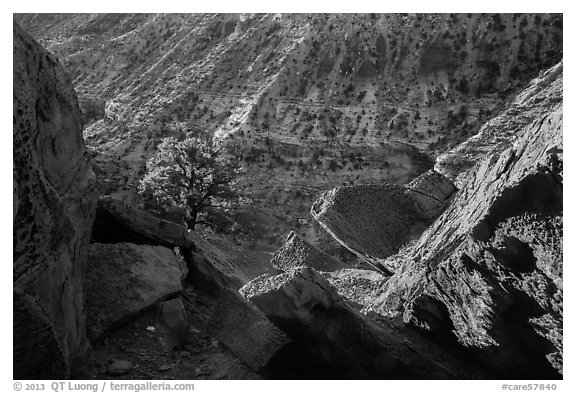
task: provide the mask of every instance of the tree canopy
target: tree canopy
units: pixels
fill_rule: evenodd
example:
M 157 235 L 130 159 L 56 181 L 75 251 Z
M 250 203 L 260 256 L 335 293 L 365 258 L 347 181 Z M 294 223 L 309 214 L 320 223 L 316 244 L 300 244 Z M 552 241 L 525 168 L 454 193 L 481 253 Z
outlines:
M 158 145 L 157 154 L 148 161 L 146 167 L 146 172 L 140 183 L 139 191 L 145 198 L 152 199 L 156 205 L 165 211 L 180 216 L 190 229 L 194 229 L 197 224 L 213 225 L 215 216 L 229 213 L 244 200 L 238 191 L 239 176 L 241 171 L 237 159 L 226 152 L 225 145 L 207 137 L 188 137 L 183 138 L 167 137 Z

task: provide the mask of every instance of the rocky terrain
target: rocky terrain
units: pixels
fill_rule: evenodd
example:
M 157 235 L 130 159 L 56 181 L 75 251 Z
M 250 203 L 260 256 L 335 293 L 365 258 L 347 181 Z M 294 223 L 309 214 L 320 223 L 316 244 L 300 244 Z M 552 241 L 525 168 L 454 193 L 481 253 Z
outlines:
M 538 84 L 543 110 L 527 106 L 517 115 L 503 114 L 499 120 L 507 125 L 506 130 L 496 130 L 493 134 L 510 133 L 514 139 L 499 151 L 495 149 L 489 154 L 479 149 L 475 158 L 480 161 L 459 178 L 465 179 L 447 207 L 417 239 L 404 235 L 404 246 L 383 261 L 382 265 L 394 267 L 394 273 L 386 279 L 381 279 L 377 289 L 356 287 L 356 292 L 365 292 L 360 310 L 351 308 L 346 295 L 309 266 L 278 275 L 263 275 L 242 288 L 241 292 L 264 311 L 268 317 L 292 336 L 309 343 L 309 347 L 326 361 L 351 373 L 353 377 L 460 378 L 520 378 L 554 379 L 562 376 L 563 264 L 563 154 L 562 131 L 562 62 L 546 72 L 517 97 L 516 106 Z M 374 204 L 352 204 L 353 217 L 374 214 Z M 392 238 L 386 233 L 403 229 L 393 222 L 383 226 L 378 238 L 385 242 Z M 345 208 L 351 205 L 323 197 L 317 203 L 330 204 L 329 209 Z M 362 257 L 368 261 L 377 260 L 380 249 L 365 249 Z M 357 248 L 357 238 L 341 236 L 339 240 Z M 367 230 L 377 233 L 369 220 L 365 219 Z M 360 359 L 370 360 L 354 371 Z M 346 221 L 329 223 L 346 227 Z M 379 200 L 391 200 L 385 192 Z M 422 184 L 425 173 L 414 182 Z M 406 353 L 406 345 L 412 349 L 411 356 Z M 361 227 L 361 219 L 355 225 Z
M 83 112 L 84 134 L 99 178 L 105 185 L 105 193 L 134 203 L 135 186 L 160 139 L 184 129 L 193 132 L 204 130 L 232 139 L 249 172 L 243 186 L 254 201 L 237 219 L 249 239 L 279 245 L 293 227 L 305 234 L 310 242 L 337 256 L 340 248 L 308 215 L 309 206 L 323 192 L 334 187 L 373 183 L 404 184 L 432 167 L 437 155 L 474 135 L 484 123 L 502 110 L 509 97 L 540 71 L 562 59 L 562 15 L 539 14 L 89 14 L 19 14 L 14 19 L 61 61 L 70 74 Z
M 561 15 L 396 15 L 57 15 L 14 15 L 51 54 L 14 23 L 14 306 L 14 379 L 559 379 L 563 377 L 563 111 L 562 19 Z M 254 201 L 237 219 L 245 232 L 226 235 L 188 229 L 143 208 L 133 189 L 158 141 L 180 129 L 204 129 L 234 142 L 248 169 L 245 185 Z

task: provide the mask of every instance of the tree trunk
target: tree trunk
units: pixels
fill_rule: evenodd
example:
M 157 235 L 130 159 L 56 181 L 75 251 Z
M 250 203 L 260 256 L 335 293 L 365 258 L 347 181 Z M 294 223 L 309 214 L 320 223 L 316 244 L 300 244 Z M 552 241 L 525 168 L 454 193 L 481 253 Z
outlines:
M 197 221 L 198 212 L 196 211 L 194 211 L 190 213 L 188 218 L 185 221 L 189 230 L 193 231 L 195 228 Z

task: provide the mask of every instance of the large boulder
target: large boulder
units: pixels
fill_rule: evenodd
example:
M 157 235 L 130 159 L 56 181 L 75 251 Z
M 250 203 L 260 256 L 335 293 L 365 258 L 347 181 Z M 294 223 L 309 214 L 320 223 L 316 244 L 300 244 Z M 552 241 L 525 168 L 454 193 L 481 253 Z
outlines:
M 13 31 L 13 285 L 27 302 L 23 303 L 14 299 L 14 364 L 21 364 L 24 358 L 31 364 L 51 365 L 48 369 L 30 367 L 14 372 L 20 378 L 62 378 L 70 375 L 70 365 L 79 365 L 87 347 L 83 301 L 83 279 L 86 249 L 90 236 L 95 206 L 94 177 L 87 156 L 82 134 L 79 108 L 72 85 L 58 61 L 24 32 L 18 25 L 14 24 Z M 30 336 L 44 337 L 47 345 L 34 348 L 21 341 Z M 61 360 L 53 361 L 57 353 L 61 353 Z
M 312 206 L 311 214 L 334 238 L 351 251 L 376 267 L 387 272 L 395 271 L 399 266 L 385 263 L 384 259 L 396 253 L 406 243 L 417 238 L 433 221 L 442 211 L 450 197 L 456 189 L 450 181 L 434 171 L 430 171 L 406 186 L 401 186 L 386 184 L 339 187 L 324 193 Z
M 562 368 L 563 274 L 563 158 L 562 125 L 563 114 L 561 98 L 562 74 L 561 67 L 543 75 L 541 83 L 536 83 L 543 91 L 536 107 L 528 106 L 508 120 L 517 138 L 505 149 L 488 156 L 463 177 L 461 189 L 445 211 L 421 237 L 392 257 L 390 263 L 401 267 L 381 288 L 381 293 L 366 310 L 387 317 L 398 317 L 408 324 L 419 327 L 437 342 L 448 342 L 451 348 L 458 346 L 466 347 L 476 362 L 491 367 L 493 378 L 531 378 L 544 379 L 561 378 Z M 521 92 L 519 100 L 526 98 Z
M 293 231 L 291 231 L 284 244 L 274 255 L 271 261 L 272 265 L 276 268 L 286 272 L 286 271 L 303 266 L 308 266 L 320 271 L 333 271 L 348 267 L 347 265 L 311 245 L 299 236 Z
M 95 243 L 89 245 L 85 281 L 88 336 L 91 340 L 98 340 L 106 331 L 118 327 L 150 309 L 162 301 L 179 294 L 183 290 L 181 282 L 187 273 L 185 263 L 171 250 L 162 246 L 136 245 L 128 243 L 108 244 L 102 244 Z
M 412 344 L 391 327 L 385 328 L 374 323 L 351 306 L 321 274 L 308 267 L 303 267 L 275 276 L 262 276 L 254 280 L 240 290 L 242 294 L 261 309 L 274 323 L 294 339 L 303 343 L 314 353 L 336 369 L 341 370 L 341 378 L 413 378 L 438 379 L 468 377 L 465 371 L 453 365 L 447 360 L 437 360 L 432 357 L 425 356 L 415 349 Z
M 209 238 L 200 235 L 194 232 L 189 232 L 187 237 L 190 247 L 184 250 L 184 255 L 190 271 L 187 282 L 218 297 L 221 290 L 230 289 L 237 290 L 251 280 L 263 274 L 274 274 L 280 272 L 269 262 L 269 256 L 262 253 L 251 252 L 231 243 L 230 241 L 219 237 Z
M 235 356 L 257 372 L 263 369 L 276 353 L 291 341 L 286 335 L 269 321 L 263 312 L 243 298 L 237 291 L 229 290 L 223 290 L 220 295 L 208 328 L 212 336 L 229 349 Z
M 238 289 L 252 279 L 262 274 L 279 272 L 269 263 L 270 256 L 265 253 L 243 249 L 228 239 L 215 235 L 204 235 L 188 230 L 183 226 L 173 222 L 161 219 L 133 205 L 105 195 L 98 200 L 92 236 L 92 242 L 109 244 L 124 243 L 130 243 L 142 245 L 156 245 L 172 248 L 179 247 L 182 254 L 188 265 L 190 272 L 188 281 L 194 285 L 213 294 L 217 294 L 221 290 L 227 288 Z

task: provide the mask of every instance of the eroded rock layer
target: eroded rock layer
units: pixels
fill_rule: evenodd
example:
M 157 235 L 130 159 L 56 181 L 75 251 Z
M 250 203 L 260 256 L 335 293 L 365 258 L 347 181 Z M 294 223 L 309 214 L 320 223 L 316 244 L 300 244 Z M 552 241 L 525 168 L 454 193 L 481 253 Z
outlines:
M 344 263 L 325 253 L 308 243 L 294 232 L 292 230 L 287 238 L 285 243 L 274 255 L 271 262 L 273 266 L 283 271 L 288 271 L 297 267 L 306 266 L 312 267 L 320 271 L 333 271 L 347 267 Z
M 24 357 L 34 362 L 61 366 L 41 376 L 45 378 L 59 378 L 69 375 L 68 364 L 78 364 L 77 359 L 83 356 L 86 345 L 83 300 L 83 285 L 84 259 L 94 217 L 95 199 L 93 188 L 93 174 L 87 158 L 81 128 L 79 107 L 73 88 L 58 61 L 41 47 L 14 23 L 13 32 L 13 217 L 13 284 L 27 299 L 35 298 L 35 316 L 43 315 L 43 324 L 30 324 L 28 334 L 34 335 L 37 327 L 38 337 L 45 337 L 52 332 L 56 336 L 48 339 L 63 356 L 56 364 L 48 352 L 28 347 L 22 343 L 23 337 L 21 329 L 26 328 L 21 323 L 25 308 L 14 305 L 14 353 L 15 365 Z M 37 377 L 36 371 L 26 368 L 31 374 L 18 374 L 21 379 Z
M 461 189 L 448 208 L 418 240 L 390 258 L 392 263 L 402 267 L 382 286 L 382 292 L 369 309 L 385 317 L 399 316 L 407 323 L 419 326 L 438 340 L 456 337 L 460 345 L 470 349 L 478 361 L 491 366 L 496 376 L 503 378 L 559 378 L 562 371 L 563 278 L 562 271 L 563 174 L 562 103 L 558 99 L 558 89 L 562 89 L 561 64 L 560 71 L 545 74 L 541 106 L 547 106 L 546 112 L 538 111 L 537 115 L 519 113 L 508 121 L 515 124 L 515 137 L 508 148 L 489 156 L 467 173 Z

